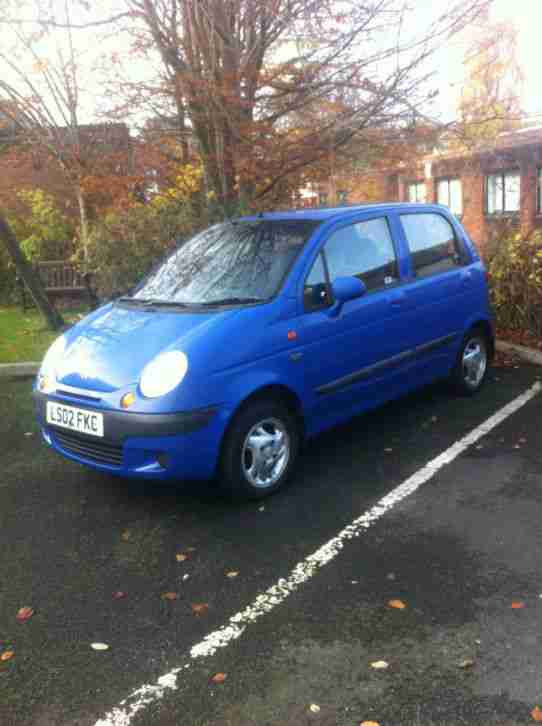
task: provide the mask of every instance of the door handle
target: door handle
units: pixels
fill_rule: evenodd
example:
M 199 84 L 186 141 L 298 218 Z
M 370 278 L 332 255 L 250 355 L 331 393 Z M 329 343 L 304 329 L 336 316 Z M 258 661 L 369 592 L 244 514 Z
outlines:
M 468 270 L 469 271 L 463 271 L 461 274 L 461 282 L 462 286 L 467 286 L 472 282 L 473 278 L 473 276 L 472 271 Z

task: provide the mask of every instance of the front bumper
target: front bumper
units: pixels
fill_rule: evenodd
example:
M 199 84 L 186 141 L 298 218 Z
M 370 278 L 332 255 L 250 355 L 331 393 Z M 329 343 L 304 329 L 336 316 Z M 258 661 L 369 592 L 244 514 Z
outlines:
M 65 457 L 96 469 L 131 477 L 158 479 L 208 479 L 214 475 L 222 438 L 227 423 L 225 412 L 216 407 L 211 407 L 185 412 L 161 414 L 142 414 L 101 408 L 61 396 L 34 391 L 36 414 L 46 443 Z M 46 400 L 52 400 L 102 414 L 104 418 L 104 437 L 97 438 L 48 424 L 46 420 Z

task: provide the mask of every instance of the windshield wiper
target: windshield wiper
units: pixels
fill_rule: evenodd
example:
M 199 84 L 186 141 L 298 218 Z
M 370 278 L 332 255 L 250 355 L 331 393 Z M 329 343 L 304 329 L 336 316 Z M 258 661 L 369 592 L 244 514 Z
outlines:
M 191 304 L 177 301 L 171 301 L 156 299 L 152 299 L 129 297 L 122 297 L 115 300 L 118 302 L 138 305 L 146 308 L 157 307 L 179 307 L 183 308 L 190 307 Z
M 193 303 L 195 304 L 203 306 L 228 305 L 257 303 L 264 302 L 263 298 L 253 297 L 231 297 L 209 301 L 202 302 L 198 303 Z

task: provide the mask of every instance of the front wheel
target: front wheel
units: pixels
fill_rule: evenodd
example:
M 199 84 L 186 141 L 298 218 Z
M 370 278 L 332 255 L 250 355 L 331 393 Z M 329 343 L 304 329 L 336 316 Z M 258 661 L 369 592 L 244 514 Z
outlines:
M 472 395 L 479 391 L 485 381 L 488 369 L 489 357 L 489 347 L 487 337 L 481 328 L 475 328 L 468 332 L 464 339 L 455 365 L 451 376 L 452 382 L 457 391 L 464 395 Z
M 252 499 L 260 499 L 273 493 L 285 483 L 293 471 L 296 463 L 299 449 L 299 433 L 297 423 L 287 407 L 281 403 L 268 400 L 260 400 L 249 404 L 237 414 L 228 431 L 224 442 L 220 466 L 220 482 L 230 493 Z

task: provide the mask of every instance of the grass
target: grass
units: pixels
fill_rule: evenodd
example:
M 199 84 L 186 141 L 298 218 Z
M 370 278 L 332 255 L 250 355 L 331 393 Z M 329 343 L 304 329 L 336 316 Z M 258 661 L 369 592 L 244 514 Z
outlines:
M 20 308 L 0 306 L 0 363 L 31 362 L 37 362 L 41 361 L 48 347 L 58 335 L 58 332 L 53 332 L 47 329 L 43 319 L 37 310 L 28 310 L 25 314 Z M 89 308 L 82 305 L 74 307 L 61 311 L 66 323 L 73 323 L 81 313 L 87 313 Z

